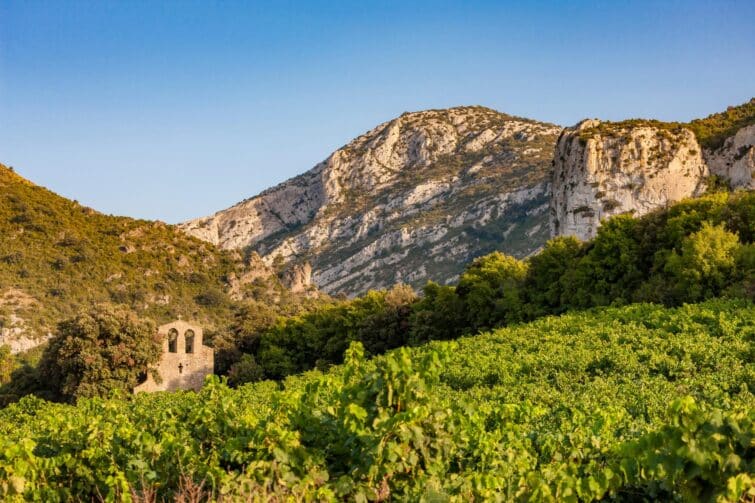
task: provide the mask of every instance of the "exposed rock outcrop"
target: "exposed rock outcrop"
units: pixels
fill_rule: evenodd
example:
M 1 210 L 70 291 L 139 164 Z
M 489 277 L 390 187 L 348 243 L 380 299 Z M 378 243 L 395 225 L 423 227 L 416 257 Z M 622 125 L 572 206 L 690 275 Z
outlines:
M 350 142 L 308 172 L 221 212 L 180 225 L 185 232 L 228 249 L 247 248 L 258 252 L 269 265 L 277 259 L 285 264 L 311 263 L 313 283 L 327 292 L 353 294 L 402 282 L 418 287 L 429 279 L 444 282 L 453 281 L 470 259 L 498 248 L 519 257 L 536 251 L 550 237 L 547 225 L 550 161 L 560 127 L 506 115 L 483 107 L 462 107 L 453 109 L 408 113 L 381 125 Z
M 720 148 L 713 150 L 705 150 L 704 154 L 711 172 L 724 178 L 734 188 L 755 189 L 755 124 L 742 128 L 733 136 L 729 137 Z
M 314 285 L 312 279 L 312 265 L 308 262 L 301 264 L 294 264 L 292 267 L 285 271 L 282 277 L 282 284 L 293 293 L 304 293 L 314 289 Z
M 555 150 L 552 195 L 550 202 L 550 223 L 553 236 L 570 235 L 585 240 L 594 236 L 601 220 L 614 215 L 627 212 L 639 216 L 684 198 L 698 195 L 704 191 L 709 170 L 702 157 L 702 150 L 691 130 L 680 127 L 664 127 L 659 123 L 632 121 L 625 123 L 602 123 L 597 120 L 587 120 L 563 131 Z

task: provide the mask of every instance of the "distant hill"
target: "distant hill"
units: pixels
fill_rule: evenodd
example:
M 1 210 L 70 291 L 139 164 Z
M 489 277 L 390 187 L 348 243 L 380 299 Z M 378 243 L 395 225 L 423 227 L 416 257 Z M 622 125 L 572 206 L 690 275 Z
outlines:
M 0 344 L 7 343 L 16 351 L 35 346 L 53 329 L 58 321 L 70 316 L 80 307 L 102 301 L 127 304 L 138 312 L 161 321 L 182 317 L 200 322 L 211 329 L 229 318 L 233 302 L 247 296 L 268 295 L 274 303 L 276 298 L 287 294 L 277 276 L 254 255 L 244 258 L 239 252 L 223 251 L 210 244 L 191 237 L 164 223 L 105 215 L 60 196 L 23 178 L 4 165 L 0 165 Z

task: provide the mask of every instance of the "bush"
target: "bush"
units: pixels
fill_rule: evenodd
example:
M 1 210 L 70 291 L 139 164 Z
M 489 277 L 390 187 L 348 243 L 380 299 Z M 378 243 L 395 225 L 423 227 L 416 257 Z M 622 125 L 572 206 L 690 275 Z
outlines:
M 11 353 L 10 347 L 7 345 L 0 345 L 0 385 L 6 384 L 10 381 L 12 373 L 15 367 L 15 360 Z

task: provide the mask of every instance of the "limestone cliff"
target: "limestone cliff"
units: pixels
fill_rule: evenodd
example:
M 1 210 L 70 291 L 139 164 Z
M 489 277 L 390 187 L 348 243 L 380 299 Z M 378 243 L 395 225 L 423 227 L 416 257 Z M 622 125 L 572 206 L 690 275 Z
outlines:
M 554 156 L 553 186 L 550 204 L 550 223 L 553 236 L 572 235 L 584 240 L 594 236 L 601 220 L 616 214 L 628 212 L 638 216 L 684 198 L 699 195 L 704 189 L 709 170 L 702 157 L 702 150 L 693 132 L 681 126 L 670 126 L 654 121 L 628 121 L 620 123 L 602 123 L 597 120 L 586 120 L 574 127 L 564 130 L 557 143 Z
M 726 139 L 721 147 L 713 149 L 705 149 L 704 154 L 711 172 L 724 178 L 734 188 L 755 189 L 755 124 L 739 129 L 736 134 Z
M 453 281 L 469 259 L 497 249 L 522 257 L 538 249 L 549 236 L 547 221 L 551 156 L 560 127 L 520 118 L 479 107 L 461 107 L 404 114 L 363 134 L 307 172 L 228 209 L 181 225 L 183 231 L 227 249 L 244 248 L 258 252 L 270 265 L 275 261 L 290 265 L 311 263 L 313 282 L 324 291 L 354 294 L 403 281 L 418 287 L 429 279 L 444 282 Z

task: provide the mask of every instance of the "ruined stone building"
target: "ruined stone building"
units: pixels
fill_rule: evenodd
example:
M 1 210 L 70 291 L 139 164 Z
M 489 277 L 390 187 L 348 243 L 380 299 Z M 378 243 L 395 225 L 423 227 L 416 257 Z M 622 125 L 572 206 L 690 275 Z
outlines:
M 148 371 L 146 381 L 134 388 L 134 393 L 160 391 L 191 390 L 198 390 L 202 387 L 205 377 L 214 372 L 214 350 L 203 344 L 203 332 L 201 327 L 193 325 L 181 320 L 177 320 L 159 327 L 158 332 L 163 341 L 162 355 L 156 367 L 160 380 L 159 384 Z

